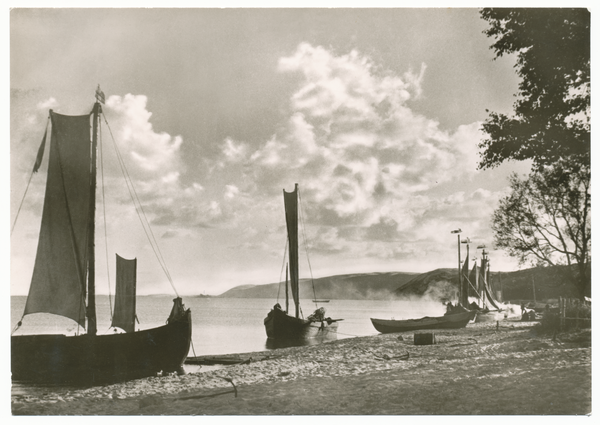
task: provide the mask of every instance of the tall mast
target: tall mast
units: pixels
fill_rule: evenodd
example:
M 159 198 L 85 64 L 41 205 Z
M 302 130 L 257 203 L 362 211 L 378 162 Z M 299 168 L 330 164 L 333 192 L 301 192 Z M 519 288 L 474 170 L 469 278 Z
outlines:
M 468 304 L 469 285 L 463 284 L 462 280 L 466 279 L 469 284 L 469 265 L 468 265 L 470 245 L 469 244 L 470 241 L 468 237 L 466 243 L 467 251 L 467 255 L 465 261 L 466 267 L 464 265 L 463 268 L 464 269 L 466 268 L 467 274 L 465 277 L 461 271 L 461 292 L 462 290 L 461 297 L 461 304 L 466 307 L 469 303 Z M 463 305 L 463 300 L 465 302 Z
M 462 231 L 459 227 L 459 229 L 451 231 L 452 234 L 457 234 L 457 239 L 458 261 L 458 272 L 459 292 L 459 304 L 462 299 L 462 278 L 460 248 L 460 234 Z
M 96 166 L 99 119 L 101 111 L 100 98 L 98 97 L 99 87 L 96 96 L 97 100 L 93 109 L 93 124 L 91 154 L 90 199 L 88 225 L 88 303 L 87 307 L 88 331 L 88 335 L 96 335 L 97 331 L 95 293 L 95 213 L 97 177 L 97 168 Z
M 297 203 L 298 195 L 298 185 L 296 182 L 294 190 L 294 195 L 296 204 L 295 215 L 295 230 L 294 234 L 295 244 L 293 254 L 291 249 L 290 254 L 294 258 L 290 257 L 290 261 L 294 266 L 295 281 L 297 302 L 295 304 L 295 317 L 299 319 L 299 304 L 300 300 L 299 289 L 299 275 L 298 252 L 298 207 Z

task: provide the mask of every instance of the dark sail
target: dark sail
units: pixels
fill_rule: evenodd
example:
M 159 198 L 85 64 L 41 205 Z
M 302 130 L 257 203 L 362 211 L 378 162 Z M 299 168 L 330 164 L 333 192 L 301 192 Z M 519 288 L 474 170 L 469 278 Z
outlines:
M 112 321 L 112 326 L 121 328 L 126 332 L 134 332 L 135 328 L 136 308 L 136 269 L 137 259 L 128 260 L 116 255 L 116 282 L 115 309 Z
M 298 186 L 296 183 L 294 191 L 289 193 L 283 190 L 286 221 L 289 245 L 289 257 L 290 279 L 290 284 L 294 301 L 296 307 L 295 312 L 295 317 L 299 317 L 299 275 L 298 252 L 298 198 L 297 194 Z
M 65 116 L 50 111 L 52 125 L 48 172 L 40 233 L 32 279 L 24 314 L 43 312 L 55 314 L 70 318 L 85 327 L 86 306 L 85 308 L 86 250 L 87 246 L 91 166 L 90 115 L 74 116 Z
M 479 279 L 479 275 L 478 266 L 476 262 L 475 263 L 469 275 L 469 283 L 470 281 L 469 290 L 469 296 L 471 297 L 480 298 Z

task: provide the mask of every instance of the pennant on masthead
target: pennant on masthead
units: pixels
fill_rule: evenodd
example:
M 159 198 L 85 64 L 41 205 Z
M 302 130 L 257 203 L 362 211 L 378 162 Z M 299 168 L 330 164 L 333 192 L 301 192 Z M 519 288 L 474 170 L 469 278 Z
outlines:
M 102 104 L 105 104 L 105 96 L 103 92 L 101 91 L 99 83 L 95 94 L 96 98 L 96 100 Z

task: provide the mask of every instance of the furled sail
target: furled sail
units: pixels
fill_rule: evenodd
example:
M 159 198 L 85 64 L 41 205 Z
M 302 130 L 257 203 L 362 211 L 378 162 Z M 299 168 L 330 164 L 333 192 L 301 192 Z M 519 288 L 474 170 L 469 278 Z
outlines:
M 128 260 L 116 255 L 116 280 L 115 303 L 115 309 L 112 321 L 112 326 L 121 328 L 126 332 L 134 332 L 135 328 L 136 310 L 136 269 L 137 259 Z
M 470 283 L 469 288 L 469 296 L 471 297 L 480 298 L 480 291 L 479 274 L 477 262 L 475 262 L 473 267 L 469 275 L 469 279 Z
M 85 327 L 86 259 L 89 218 L 91 162 L 90 115 L 76 116 L 66 116 L 49 111 L 52 125 L 48 172 L 40 233 L 31 284 L 24 314 L 43 312 L 60 315 L 71 319 Z
M 489 269 L 488 262 L 487 258 L 483 258 L 482 261 L 479 278 L 482 283 L 482 294 L 489 304 L 498 310 L 498 302 L 493 295 L 490 287 L 488 277 L 489 279 Z
M 292 294 L 296 307 L 296 317 L 299 317 L 299 275 L 298 252 L 298 197 L 297 195 L 298 187 L 296 183 L 294 191 L 289 193 L 284 190 L 284 201 L 289 247 L 290 287 L 291 285 Z
M 468 277 L 469 273 L 468 265 L 469 263 L 469 255 L 467 252 L 467 256 L 464 263 L 461 272 L 462 276 L 461 282 L 462 286 L 460 290 L 460 297 L 459 301 L 461 305 L 465 307 L 469 305 L 468 299 L 469 291 L 470 286 Z

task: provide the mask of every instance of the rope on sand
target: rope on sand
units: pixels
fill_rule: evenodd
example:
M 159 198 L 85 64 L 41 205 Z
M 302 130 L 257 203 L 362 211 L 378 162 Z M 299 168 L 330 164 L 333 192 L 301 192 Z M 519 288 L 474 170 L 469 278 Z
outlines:
M 219 376 L 220 378 L 225 380 L 231 383 L 233 387 L 233 390 L 216 393 L 212 394 L 204 395 L 193 395 L 189 396 L 177 397 L 177 400 L 186 400 L 190 399 L 207 398 L 213 397 L 226 394 L 233 393 L 234 393 L 234 397 L 237 398 L 237 388 L 231 378 Z
M 153 405 L 163 405 L 166 400 L 185 400 L 207 398 L 215 397 L 221 395 L 227 394 L 234 393 L 234 397 L 237 398 L 238 391 L 232 379 L 228 377 L 219 376 L 219 378 L 223 379 L 232 384 L 233 390 L 218 392 L 219 393 L 207 394 L 192 395 L 177 397 L 169 397 L 163 398 L 157 395 L 153 395 L 142 398 L 139 402 L 139 408 L 141 409 Z
M 331 333 L 335 333 L 339 335 L 355 337 L 360 337 L 375 336 L 379 334 L 358 335 L 345 333 L 343 333 L 336 331 L 330 331 Z

